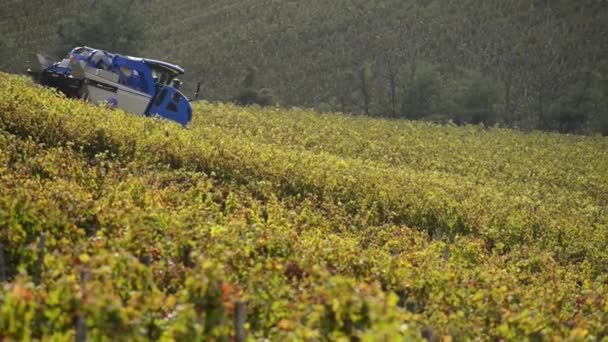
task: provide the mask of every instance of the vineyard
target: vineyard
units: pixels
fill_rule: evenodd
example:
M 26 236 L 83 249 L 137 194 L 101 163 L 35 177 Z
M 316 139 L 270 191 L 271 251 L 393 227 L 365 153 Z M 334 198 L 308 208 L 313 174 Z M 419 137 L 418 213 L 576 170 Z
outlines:
M 200 102 L 194 105 L 194 124 L 186 129 L 166 121 L 144 118 L 67 99 L 24 78 L 0 73 L 0 339 L 13 340 L 86 338 L 92 340 L 230 340 L 238 337 L 237 308 L 245 308 L 243 329 L 249 339 L 292 340 L 526 340 L 603 340 L 608 336 L 608 138 L 521 132 L 498 128 L 441 126 L 428 123 L 319 113 L 295 108 L 242 108 L 227 104 Z

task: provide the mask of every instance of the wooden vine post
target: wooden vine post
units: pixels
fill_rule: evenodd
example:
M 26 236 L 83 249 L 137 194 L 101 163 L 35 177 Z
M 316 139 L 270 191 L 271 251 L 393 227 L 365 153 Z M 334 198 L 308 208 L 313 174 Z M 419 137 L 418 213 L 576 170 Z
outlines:
M 246 307 L 244 303 L 238 300 L 235 304 L 235 313 L 234 317 L 235 331 L 235 342 L 242 342 L 246 341 L 246 332 L 245 328 L 246 316 Z
M 38 246 L 38 257 L 36 266 L 36 270 L 34 276 L 34 281 L 35 285 L 40 285 L 42 277 L 43 267 L 44 267 L 45 247 L 45 234 L 43 231 L 40 235 Z
M 75 328 L 76 332 L 75 341 L 78 342 L 85 342 L 87 339 L 87 334 L 86 317 L 82 308 L 78 313 Z M 88 275 L 86 270 L 83 266 L 80 271 L 80 283 L 82 295 L 82 300 L 84 301 L 86 297 L 86 283 Z
M 4 251 L 3 246 L 0 242 L 0 283 L 6 282 L 7 280 L 7 276 L 6 265 L 4 257 Z

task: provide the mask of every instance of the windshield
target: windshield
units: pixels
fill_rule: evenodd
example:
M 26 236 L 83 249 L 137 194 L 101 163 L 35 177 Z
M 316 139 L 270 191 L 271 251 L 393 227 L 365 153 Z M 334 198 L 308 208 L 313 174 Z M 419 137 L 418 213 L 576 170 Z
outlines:
M 165 68 L 156 66 L 151 66 L 152 73 L 155 83 L 162 85 L 170 85 L 171 81 L 178 75 L 176 73 L 169 70 Z

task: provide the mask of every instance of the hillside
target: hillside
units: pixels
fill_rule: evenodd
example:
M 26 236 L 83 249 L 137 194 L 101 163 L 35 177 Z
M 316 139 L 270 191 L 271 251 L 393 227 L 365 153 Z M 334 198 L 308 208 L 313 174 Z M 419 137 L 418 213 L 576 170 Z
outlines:
M 366 340 L 413 338 L 554 339 L 596 339 L 608 335 L 608 251 L 608 138 L 518 132 L 477 126 L 459 127 L 294 110 L 249 108 L 203 102 L 195 105 L 194 123 L 188 130 L 168 122 L 153 120 L 68 100 L 25 79 L 0 73 L 0 257 L 0 277 L 8 280 L 0 289 L 0 337 L 7 339 L 72 339 L 77 331 L 91 338 L 184 339 L 234 336 L 233 322 L 236 302 L 245 302 L 248 336 L 275 340 L 360 338 Z
M 198 81 L 202 82 L 202 97 L 208 100 L 227 100 L 238 94 L 248 66 L 258 69 L 257 87 L 271 88 L 282 104 L 375 115 L 464 123 L 500 123 L 526 130 L 537 129 L 576 133 L 608 133 L 608 122 L 605 110 L 608 106 L 608 59 L 608 7 L 605 1 L 588 0 L 510 1 L 390 0 L 372 1 L 350 0 L 324 1 L 314 0 L 305 2 L 260 0 L 204 1 L 83 0 L 76 3 L 68 1 L 5 0 L 0 8 L 0 69 L 21 73 L 26 66 L 24 55 L 39 51 L 53 53 L 62 45 L 91 44 L 91 39 L 61 41 L 58 32 L 65 23 L 78 17 L 88 22 L 99 16 L 115 2 L 119 12 L 108 15 L 122 18 L 105 26 L 116 26 L 116 32 L 124 32 L 126 22 L 136 25 L 140 34 L 126 46 L 134 45 L 133 54 L 176 62 L 187 69 L 185 90 L 191 96 Z

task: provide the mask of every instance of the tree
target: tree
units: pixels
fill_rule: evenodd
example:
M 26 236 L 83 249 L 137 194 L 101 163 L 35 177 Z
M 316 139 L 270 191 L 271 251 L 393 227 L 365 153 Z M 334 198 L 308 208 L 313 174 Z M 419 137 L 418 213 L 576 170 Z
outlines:
M 244 106 L 256 104 L 262 106 L 271 106 L 276 105 L 278 101 L 275 95 L 270 89 L 266 88 L 257 89 L 258 79 L 257 81 L 258 73 L 257 67 L 248 67 L 242 83 L 242 87 L 238 94 L 233 99 L 234 102 L 239 105 Z
M 143 22 L 138 15 L 137 8 L 134 4 L 134 0 L 121 0 L 117 1 L 103 0 L 97 0 L 92 3 L 89 13 L 63 20 L 59 25 L 57 31 L 60 42 L 59 53 L 63 54 L 72 47 L 84 45 L 107 50 L 124 54 L 136 53 L 143 35 Z
M 410 6 L 407 10 L 408 16 L 399 23 L 398 30 L 400 39 L 397 43 L 405 50 L 402 55 L 406 58 L 405 62 L 409 65 L 409 69 L 406 81 L 410 89 L 408 90 L 409 98 L 405 101 L 410 101 L 410 105 L 415 105 L 416 101 L 416 97 L 422 100 L 421 96 L 425 96 L 423 87 L 432 87 L 430 78 L 428 74 L 418 77 L 419 65 L 425 59 L 425 54 L 429 39 L 429 34 L 427 24 L 427 19 L 423 14 L 425 2 L 420 0 L 412 1 Z M 416 116 L 423 114 L 419 113 Z M 429 94 L 429 97 L 433 94 Z
M 566 38 L 568 27 L 562 23 L 553 10 L 548 2 L 544 10 L 537 10 L 531 14 L 531 20 L 537 23 L 526 38 L 527 45 L 525 58 L 523 62 L 525 69 L 529 71 L 528 83 L 532 86 L 535 96 L 537 118 L 538 122 L 536 128 L 546 130 L 552 130 L 554 121 L 550 114 L 549 109 L 551 102 L 559 98 L 559 95 L 565 91 L 569 83 L 574 81 L 580 68 L 575 52 L 567 53 L 565 46 L 567 42 Z
M 0 36 L 0 70 L 4 70 L 5 68 L 5 59 L 7 56 L 8 55 L 7 50 L 8 50 L 7 45 L 4 38 Z
M 388 103 L 387 107 L 391 117 L 397 117 L 397 93 L 399 73 L 398 72 L 398 58 L 399 60 L 398 49 L 392 46 L 390 46 L 381 50 L 381 55 L 380 57 L 382 70 L 381 73 L 382 79 L 385 83 L 387 87 Z M 385 108 L 382 112 L 386 112 Z
M 369 65 L 364 65 L 360 70 L 359 74 L 360 76 L 360 90 L 362 95 L 364 112 L 367 116 L 370 114 L 371 92 L 371 83 L 372 73 L 371 69 Z
M 452 103 L 453 107 L 451 108 L 452 118 L 456 124 L 491 124 L 496 118 L 496 105 L 498 101 L 497 89 L 494 85 L 492 81 L 477 71 L 467 70 L 454 82 L 455 86 L 450 90 L 454 93 L 448 95 L 452 97 Z
M 593 111 L 595 115 L 593 122 L 597 132 L 598 132 L 605 136 L 608 136 L 608 67 L 604 64 L 594 75 L 592 88 L 591 92 L 592 96 L 592 100 L 594 107 Z
M 412 61 L 412 63 L 417 63 L 416 71 L 412 77 L 408 78 L 403 87 L 404 98 L 402 104 L 402 113 L 409 119 L 420 119 L 428 116 L 432 114 L 437 110 L 438 98 L 440 94 L 440 77 L 436 66 L 431 64 Z M 407 69 L 412 70 L 412 66 L 406 65 Z
M 355 75 L 350 71 L 345 71 L 339 67 L 336 73 L 336 78 L 334 90 L 338 104 L 338 110 L 345 113 L 351 110 L 351 104 L 353 103 L 354 85 L 356 84 Z
M 258 72 L 257 68 L 253 67 L 248 67 L 242 85 L 243 88 L 254 88 L 257 86 L 258 78 Z

